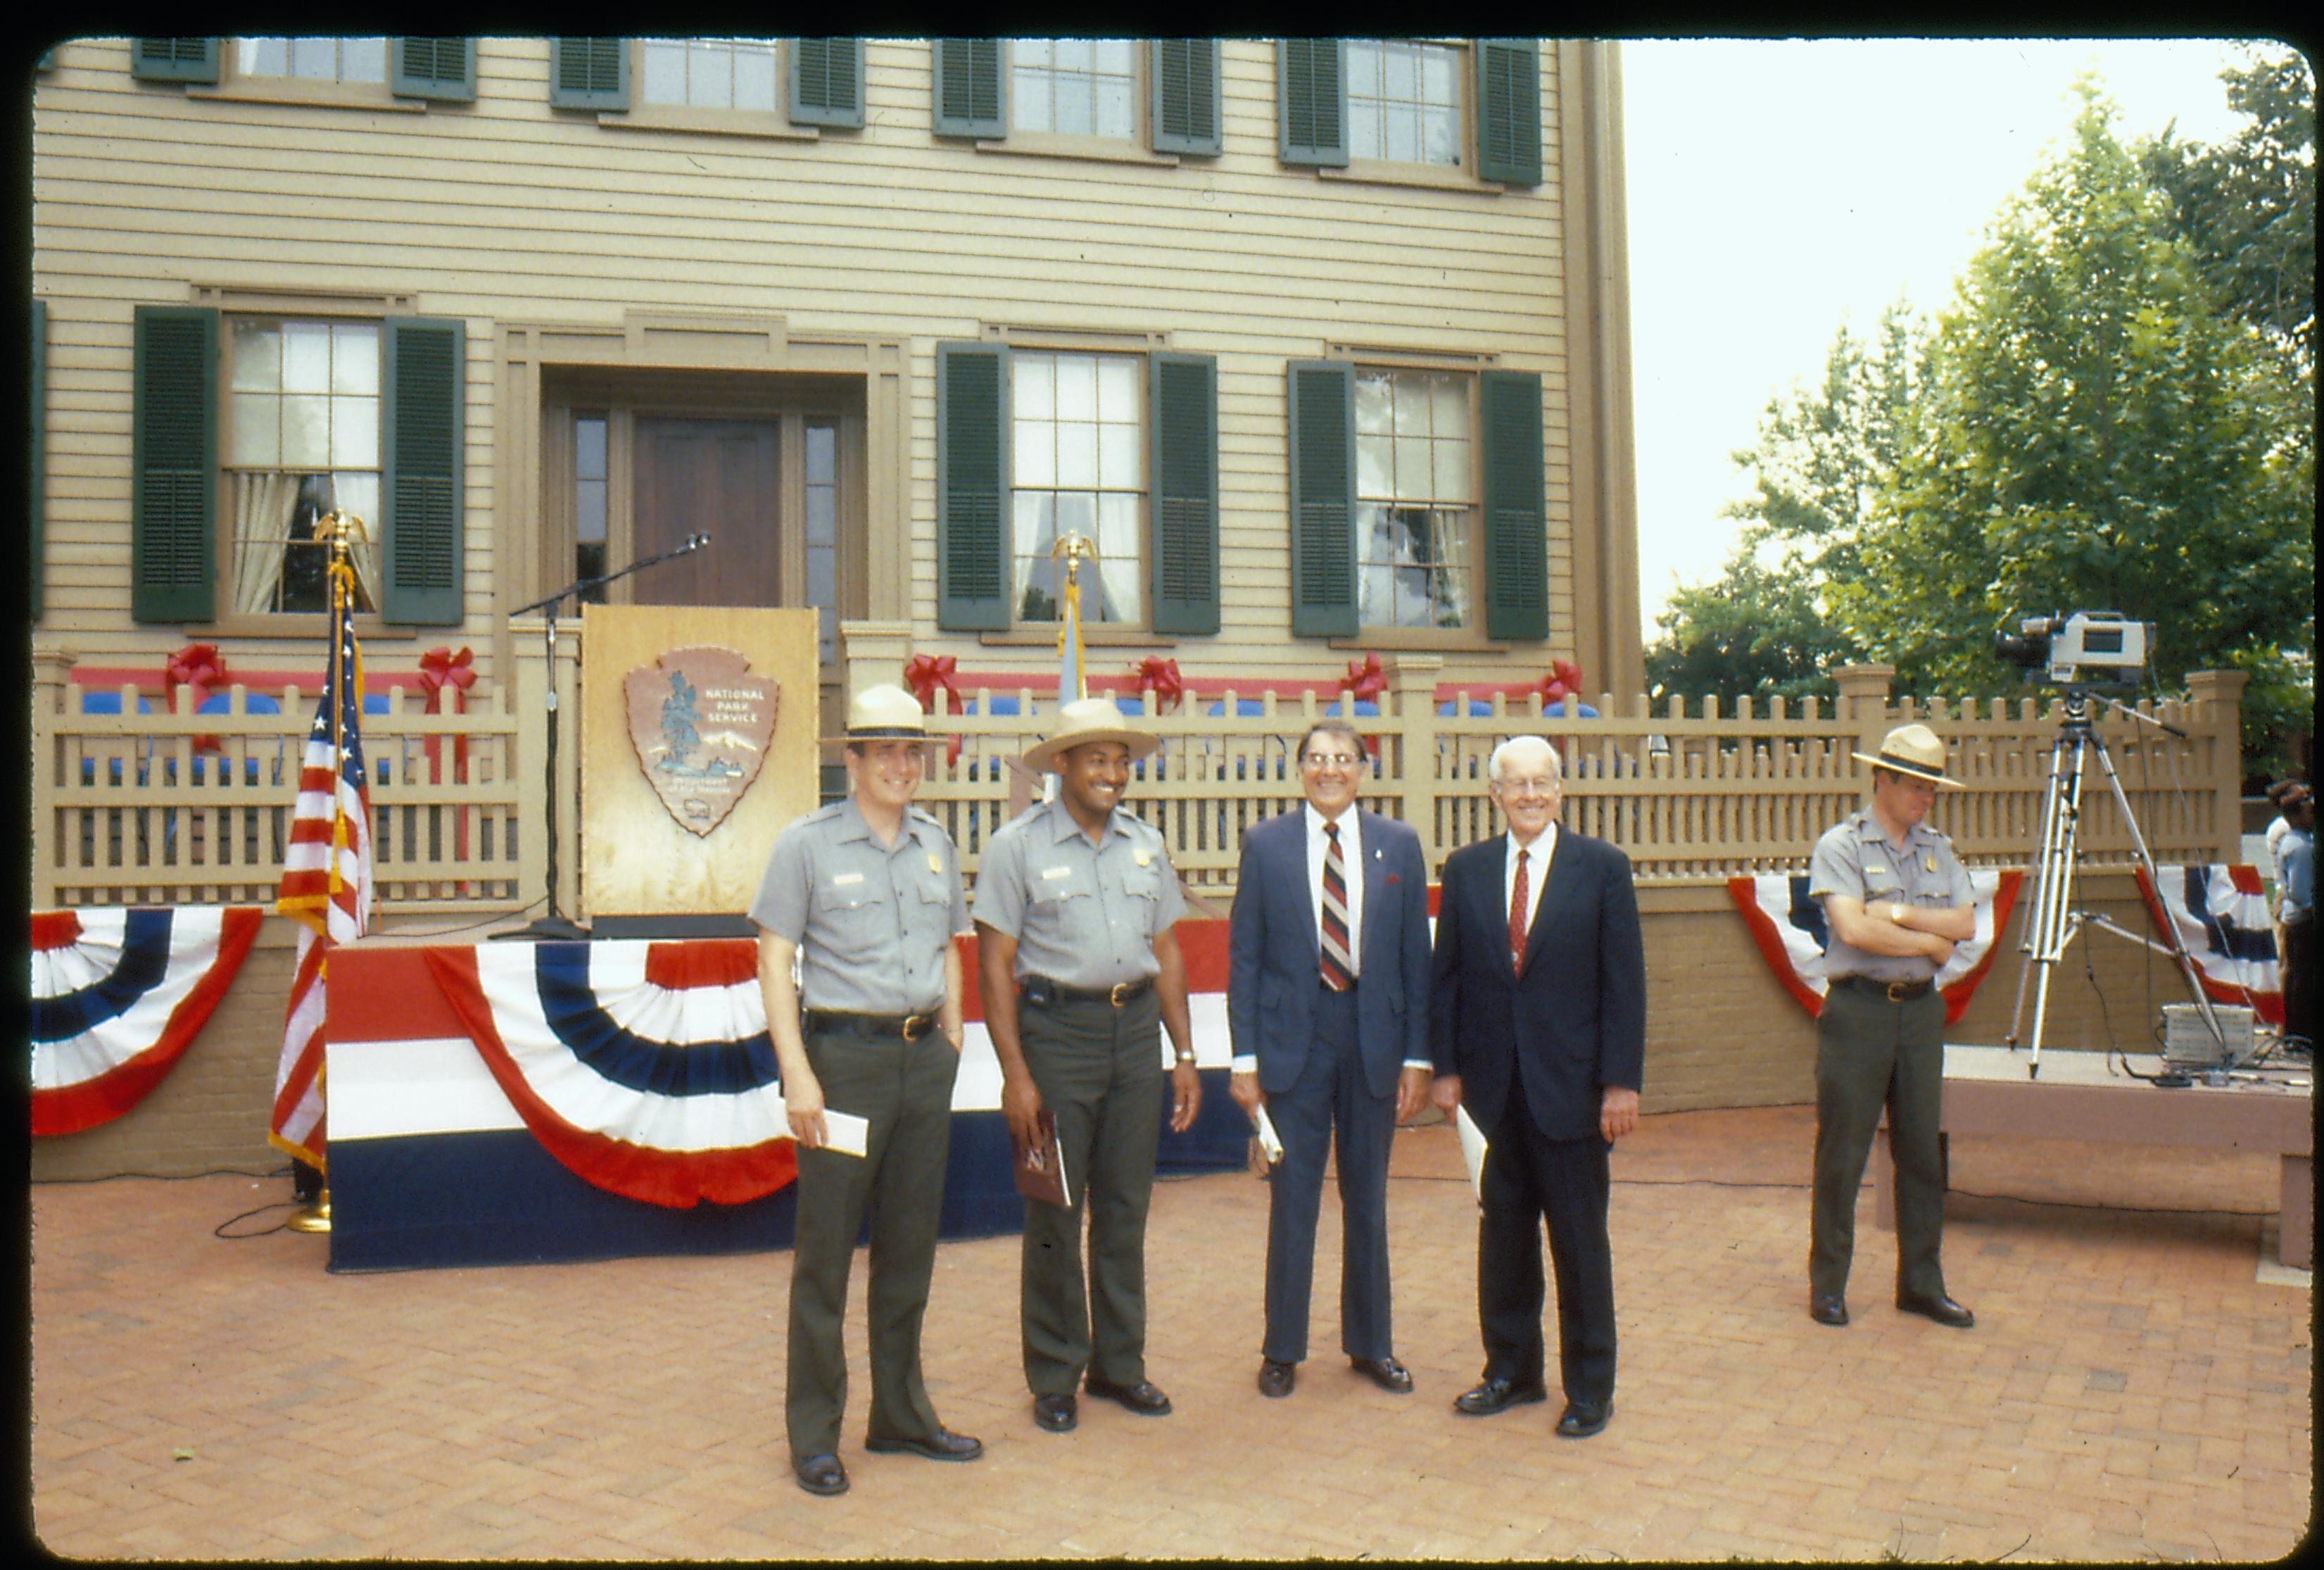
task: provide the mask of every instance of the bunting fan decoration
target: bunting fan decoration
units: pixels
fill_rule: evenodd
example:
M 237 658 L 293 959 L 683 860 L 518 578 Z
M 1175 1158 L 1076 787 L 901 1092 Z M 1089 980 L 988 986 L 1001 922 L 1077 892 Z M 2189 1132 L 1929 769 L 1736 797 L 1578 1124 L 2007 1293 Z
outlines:
M 2282 1024 L 2283 1002 L 2275 937 L 2260 875 L 2255 867 L 2245 864 L 2162 864 L 2159 891 L 2141 867 L 2135 871 L 2142 898 L 2155 928 L 2166 935 L 2175 927 L 2182 945 L 2198 966 L 2206 995 L 2215 1003 L 2252 1008 L 2256 1019 L 2272 1025 Z
M 1811 1017 L 1819 1016 L 1830 985 L 1824 968 L 1825 921 L 1821 903 L 1808 896 L 1808 875 L 1737 876 L 1728 880 L 1729 893 L 1772 972 Z M 1975 935 L 1960 945 L 1935 979 L 1945 1002 L 1947 1025 L 1959 1022 L 1997 953 L 1997 935 L 2005 930 L 2024 876 L 2022 871 L 1976 870 L 1969 873 L 1975 898 Z
M 429 968 L 505 1096 L 540 1144 L 576 1176 L 606 1191 L 673 1208 L 753 1201 L 790 1183 L 798 1169 L 750 939 L 680 944 L 619 940 L 427 950 Z
M 35 912 L 32 918 L 30 965 L 31 1131 L 36 1136 L 70 1134 L 112 1121 L 134 1108 L 164 1078 L 204 1025 L 245 959 L 261 923 L 262 912 L 254 907 L 192 907 L 171 910 L 109 908 Z

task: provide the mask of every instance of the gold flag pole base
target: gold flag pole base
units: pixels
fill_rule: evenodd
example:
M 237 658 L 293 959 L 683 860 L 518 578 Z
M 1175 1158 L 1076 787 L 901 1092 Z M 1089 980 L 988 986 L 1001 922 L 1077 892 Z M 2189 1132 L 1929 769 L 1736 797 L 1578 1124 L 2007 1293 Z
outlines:
M 331 1230 L 331 1210 L 328 1189 L 325 1187 L 317 1201 L 311 1205 L 298 1212 L 285 1224 L 288 1230 L 307 1233 L 328 1233 Z

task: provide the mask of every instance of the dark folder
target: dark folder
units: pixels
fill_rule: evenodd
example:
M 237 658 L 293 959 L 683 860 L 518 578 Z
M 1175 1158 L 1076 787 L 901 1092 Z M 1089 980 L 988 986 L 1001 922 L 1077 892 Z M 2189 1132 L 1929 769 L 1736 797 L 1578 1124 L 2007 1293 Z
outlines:
M 1014 1177 L 1017 1191 L 1025 1197 L 1070 1209 L 1070 1195 L 1054 1113 L 1045 1109 L 1038 1116 L 1037 1141 L 1029 1146 L 1012 1138 Z

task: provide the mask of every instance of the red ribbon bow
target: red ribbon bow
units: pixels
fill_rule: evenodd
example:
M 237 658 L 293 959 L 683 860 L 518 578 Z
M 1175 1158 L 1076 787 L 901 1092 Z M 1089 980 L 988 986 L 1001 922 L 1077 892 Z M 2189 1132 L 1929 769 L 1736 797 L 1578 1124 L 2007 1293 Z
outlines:
M 1564 660 L 1554 660 L 1551 668 L 1535 686 L 1540 693 L 1545 709 L 1550 708 L 1569 697 L 1578 700 L 1582 697 L 1582 673 L 1578 664 Z
M 442 712 L 442 694 L 447 687 L 454 694 L 453 712 L 465 711 L 464 691 L 475 682 L 472 651 L 465 645 L 456 653 L 444 645 L 426 651 L 420 657 L 420 686 L 429 698 L 429 712 Z
M 1375 699 L 1388 687 L 1388 679 L 1376 653 L 1368 653 L 1360 660 L 1351 660 L 1348 664 L 1346 675 L 1338 685 L 1356 699 Z
M 198 642 L 189 644 L 171 656 L 165 669 L 165 688 L 186 686 L 193 688 L 193 704 L 197 709 L 207 697 L 209 688 L 227 682 L 225 663 L 213 644 Z M 198 734 L 191 738 L 193 749 L 198 753 L 223 752 L 221 738 L 214 734 Z
M 1171 713 L 1179 706 L 1185 695 L 1185 684 L 1175 660 L 1157 656 L 1146 658 L 1135 669 L 1137 690 L 1141 693 L 1150 690 L 1156 694 L 1157 712 Z
M 932 656 L 923 653 L 913 656 L 905 665 L 904 680 L 926 711 L 933 712 L 936 706 L 935 696 L 939 688 L 947 695 L 947 708 L 958 713 L 961 706 L 955 679 L 956 660 L 953 655 Z

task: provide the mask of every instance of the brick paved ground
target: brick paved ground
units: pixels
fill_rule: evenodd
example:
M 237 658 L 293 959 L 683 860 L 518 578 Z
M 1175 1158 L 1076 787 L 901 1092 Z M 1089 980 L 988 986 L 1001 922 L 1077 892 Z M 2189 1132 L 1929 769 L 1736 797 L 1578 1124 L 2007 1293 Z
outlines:
M 1356 1557 L 2272 1559 L 2295 1550 L 2312 1511 L 2310 1294 L 2255 1279 L 2273 1222 L 2275 1188 L 2273 1159 L 1956 1140 L 1947 1253 L 1950 1286 L 1979 1316 L 1968 1334 L 1896 1315 L 1886 1302 L 1895 1251 L 1862 1202 L 1853 1327 L 1831 1332 L 1806 1319 L 1803 1286 L 1809 1108 L 1650 1117 L 1616 1155 L 1613 1205 L 1622 1361 L 1615 1420 L 1591 1442 L 1556 1441 L 1554 1402 L 1475 1421 L 1448 1405 L 1476 1376 L 1473 1210 L 1448 1130 L 1401 1133 L 1391 1198 L 1398 1346 L 1419 1390 L 1397 1399 L 1360 1381 L 1333 1358 L 1337 1251 L 1327 1195 L 1314 1357 L 1287 1402 L 1255 1393 L 1265 1195 L 1240 1174 L 1170 1182 L 1157 1193 L 1151 1242 L 1152 1371 L 1179 1408 L 1159 1421 L 1087 1400 L 1077 1434 L 1053 1437 L 1032 1427 L 1016 1364 L 1016 1240 L 945 1244 L 927 1325 L 929 1384 L 949 1425 L 985 1438 L 986 1458 L 967 1467 L 863 1453 L 860 1260 L 847 1497 L 812 1500 L 789 1482 L 779 1419 L 787 1254 L 331 1277 L 320 1238 L 213 1239 L 214 1225 L 288 1187 L 230 1177 L 42 1186 L 34 1190 L 32 1501 L 36 1531 L 51 1551 L 79 1558 Z M 2126 1201 L 2198 1214 L 2068 1208 Z

